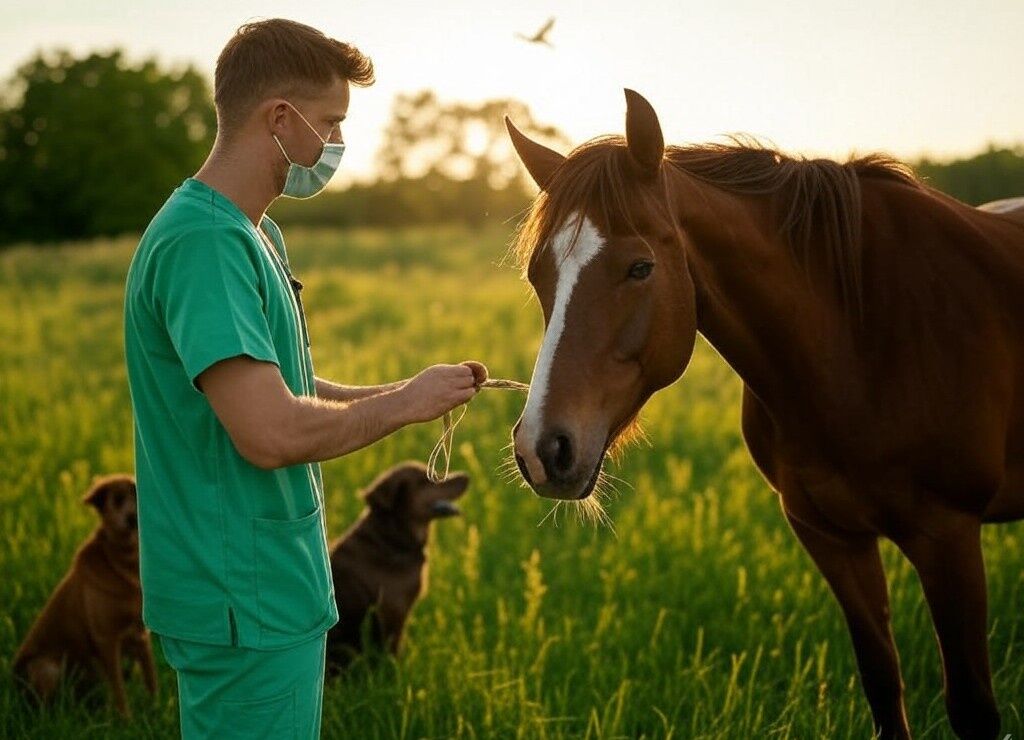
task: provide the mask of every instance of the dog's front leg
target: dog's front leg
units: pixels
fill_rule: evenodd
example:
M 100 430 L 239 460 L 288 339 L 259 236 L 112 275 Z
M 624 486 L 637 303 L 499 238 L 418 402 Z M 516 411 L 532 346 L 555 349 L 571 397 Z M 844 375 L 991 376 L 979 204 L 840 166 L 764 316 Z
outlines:
M 119 713 L 126 718 L 132 716 L 127 704 L 121 660 L 121 635 L 107 641 L 101 645 L 100 663 L 110 685 L 114 704 Z
M 408 613 L 402 613 L 390 612 L 388 613 L 382 613 L 383 640 L 385 647 L 390 654 L 394 656 L 398 656 L 401 646 L 404 628 Z
M 141 667 L 146 688 L 149 694 L 154 697 L 158 694 L 158 683 L 154 659 L 152 651 L 150 633 L 147 631 L 137 636 L 132 642 L 132 646 L 135 654 Z

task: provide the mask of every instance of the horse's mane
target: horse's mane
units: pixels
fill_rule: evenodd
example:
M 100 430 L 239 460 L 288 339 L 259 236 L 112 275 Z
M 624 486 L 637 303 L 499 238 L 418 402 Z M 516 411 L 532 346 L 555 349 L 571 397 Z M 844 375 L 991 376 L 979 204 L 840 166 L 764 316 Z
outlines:
M 833 280 L 842 306 L 859 311 L 861 288 L 861 180 L 867 178 L 886 179 L 917 188 L 924 187 L 907 165 L 889 156 L 875 153 L 841 162 L 790 156 L 746 136 L 730 136 L 728 142 L 666 147 L 662 178 L 663 195 L 649 188 L 637 189 L 624 136 L 598 136 L 576 148 L 556 171 L 546 191 L 539 196 L 519 226 L 511 249 L 519 267 L 525 270 L 534 251 L 545 243 L 553 231 L 579 210 L 597 215 L 605 229 L 611 223 L 633 224 L 628 205 L 639 191 L 648 208 L 675 223 L 668 199 L 668 174 L 673 169 L 731 193 L 770 197 L 777 228 L 799 263 L 812 275 L 812 265 L 819 265 L 821 276 Z

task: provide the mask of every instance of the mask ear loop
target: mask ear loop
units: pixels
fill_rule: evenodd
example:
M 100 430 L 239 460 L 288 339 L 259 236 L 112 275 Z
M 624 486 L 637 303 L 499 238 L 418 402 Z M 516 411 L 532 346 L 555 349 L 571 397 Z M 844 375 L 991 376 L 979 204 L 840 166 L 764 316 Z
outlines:
M 285 151 L 283 147 L 276 134 L 272 134 L 274 139 L 282 153 L 285 157 L 289 164 L 292 164 L 292 162 Z
M 292 108 L 292 110 L 298 114 L 305 124 L 309 127 L 322 143 L 325 147 L 329 143 L 329 139 L 324 139 L 308 121 L 298 109 L 288 101 L 283 101 Z M 276 134 L 272 134 L 273 137 L 279 148 L 289 164 L 293 164 Z
M 330 139 L 324 139 L 318 132 L 315 127 L 313 127 L 298 109 L 293 105 L 287 101 L 285 101 L 300 117 L 303 121 L 313 132 L 324 145 L 328 144 Z

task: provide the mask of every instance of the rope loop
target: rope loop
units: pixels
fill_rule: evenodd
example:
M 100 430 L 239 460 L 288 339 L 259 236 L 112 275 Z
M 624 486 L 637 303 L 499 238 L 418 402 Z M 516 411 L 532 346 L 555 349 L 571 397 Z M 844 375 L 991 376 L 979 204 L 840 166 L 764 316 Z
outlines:
M 442 482 L 448 478 L 454 442 L 454 430 L 464 417 L 468 409 L 468 405 L 463 405 L 457 418 L 453 418 L 453 410 L 446 411 L 442 418 L 443 430 L 441 435 L 431 452 L 426 463 L 428 479 L 435 483 Z M 529 390 L 529 385 L 514 380 L 495 378 L 489 378 L 478 385 L 478 388 L 485 389 L 513 390 L 525 392 Z M 444 470 L 443 475 L 439 475 L 437 468 L 441 456 L 444 458 Z

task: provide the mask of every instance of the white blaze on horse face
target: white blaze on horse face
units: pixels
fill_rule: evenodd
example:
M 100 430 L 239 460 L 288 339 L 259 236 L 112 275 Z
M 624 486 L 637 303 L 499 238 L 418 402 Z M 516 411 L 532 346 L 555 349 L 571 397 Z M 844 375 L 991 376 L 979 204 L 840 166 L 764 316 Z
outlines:
M 569 218 L 555 234 L 550 242 L 550 248 L 556 262 L 557 276 L 553 307 L 542 345 L 537 358 L 530 385 L 530 389 L 520 430 L 525 444 L 520 452 L 529 467 L 531 477 L 540 482 L 545 480 L 544 470 L 534 470 L 540 464 L 536 459 L 535 450 L 538 436 L 541 432 L 551 370 L 565 327 L 566 316 L 572 293 L 582 270 L 599 252 L 606 242 L 588 217 L 584 217 L 575 246 L 573 240 L 576 224 L 580 218 L 578 214 Z

